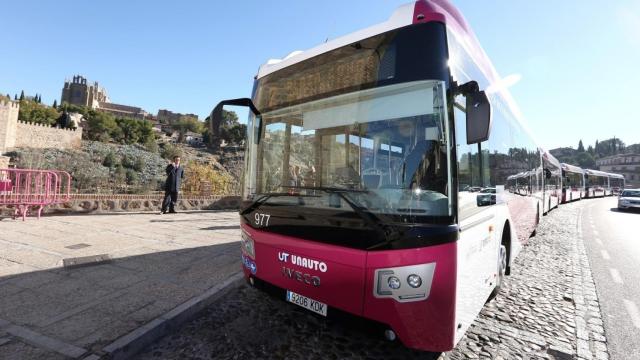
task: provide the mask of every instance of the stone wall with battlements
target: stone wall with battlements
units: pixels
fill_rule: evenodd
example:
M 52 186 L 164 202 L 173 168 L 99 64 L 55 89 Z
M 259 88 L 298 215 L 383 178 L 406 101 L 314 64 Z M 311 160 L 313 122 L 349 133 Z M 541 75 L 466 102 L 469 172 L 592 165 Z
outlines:
M 18 120 L 19 110 L 19 103 L 12 101 L 0 100 L 0 156 L 5 152 L 13 148 L 27 147 L 34 148 L 58 148 L 62 149 L 77 148 L 81 147 L 82 129 L 73 130 L 54 128 L 46 125 L 22 122 Z
M 15 147 L 46 148 L 57 148 L 61 149 L 80 148 L 82 135 L 82 127 L 75 130 L 55 128 L 45 125 L 18 121 L 16 132 Z

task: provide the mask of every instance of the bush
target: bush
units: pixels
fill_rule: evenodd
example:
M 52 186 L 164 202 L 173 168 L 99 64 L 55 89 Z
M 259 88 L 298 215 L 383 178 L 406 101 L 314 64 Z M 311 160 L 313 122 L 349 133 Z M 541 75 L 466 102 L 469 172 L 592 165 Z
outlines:
M 158 145 L 156 141 L 155 136 L 154 137 L 150 137 L 145 141 L 144 146 L 145 150 L 152 153 L 157 153 L 158 151 Z
M 135 162 L 133 168 L 135 170 L 139 172 L 144 170 L 144 165 L 145 165 L 143 160 L 141 159 L 143 158 L 138 158 Z
M 103 166 L 110 168 L 112 168 L 118 165 L 118 161 L 114 153 L 113 152 L 109 152 L 104 158 L 103 163 L 102 161 Z
M 166 159 L 169 160 L 173 160 L 174 156 L 178 156 L 182 157 L 182 153 L 180 149 L 178 147 L 168 143 L 166 143 L 163 148 L 161 152 L 161 156 Z
M 185 192 L 197 193 L 204 195 L 220 195 L 229 194 L 233 188 L 235 180 L 228 173 L 215 170 L 211 165 L 202 164 L 194 162 L 191 162 L 187 164 L 185 171 L 185 180 L 182 187 Z
M 126 180 L 127 184 L 132 185 L 136 185 L 138 182 L 138 173 L 134 170 L 129 168 L 129 169 L 126 170 Z
M 122 158 L 121 163 L 125 168 L 130 169 L 134 168 L 135 164 L 135 160 L 130 156 L 124 155 Z
M 114 173 L 114 177 L 115 181 L 119 183 L 123 183 L 126 179 L 126 171 L 124 167 L 120 164 L 118 164 L 115 169 Z

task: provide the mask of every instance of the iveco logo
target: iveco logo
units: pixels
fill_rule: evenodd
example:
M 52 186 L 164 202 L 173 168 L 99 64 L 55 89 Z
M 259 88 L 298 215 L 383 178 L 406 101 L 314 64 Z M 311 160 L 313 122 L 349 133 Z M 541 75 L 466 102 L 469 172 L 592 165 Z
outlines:
M 285 277 L 297 280 L 297 281 L 302 282 L 306 284 L 315 286 L 316 287 L 320 286 L 320 277 L 300 272 L 283 266 L 282 269 L 282 275 Z

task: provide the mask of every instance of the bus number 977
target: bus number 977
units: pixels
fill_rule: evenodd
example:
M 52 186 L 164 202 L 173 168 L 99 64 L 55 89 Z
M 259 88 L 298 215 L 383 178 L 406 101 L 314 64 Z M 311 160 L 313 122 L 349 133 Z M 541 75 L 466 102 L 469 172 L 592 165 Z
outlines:
M 261 213 L 256 213 L 254 214 L 255 224 L 257 226 L 265 226 L 265 227 L 269 225 L 270 215 Z

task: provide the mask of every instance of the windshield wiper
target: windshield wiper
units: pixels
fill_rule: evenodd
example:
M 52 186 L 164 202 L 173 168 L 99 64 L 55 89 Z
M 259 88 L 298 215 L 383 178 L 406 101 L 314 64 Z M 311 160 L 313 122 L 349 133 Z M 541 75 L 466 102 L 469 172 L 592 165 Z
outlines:
M 293 196 L 294 197 L 308 197 L 311 195 L 305 195 L 286 193 L 267 193 L 269 194 L 264 194 L 253 202 L 246 208 L 240 211 L 240 215 L 244 215 L 256 209 L 262 205 L 268 200 L 273 197 L 287 196 L 289 197 Z
M 369 211 L 366 211 L 354 201 L 348 197 L 347 193 L 370 193 L 366 190 L 351 189 L 331 187 L 284 186 L 280 186 L 284 188 L 299 189 L 323 191 L 332 194 L 336 194 L 346 202 L 354 211 L 358 216 L 381 235 L 384 240 L 383 244 L 387 244 L 397 239 L 400 235 L 398 231 L 391 221 L 383 221 L 381 217 L 376 215 Z M 379 246 L 379 244 L 369 247 L 371 248 Z

